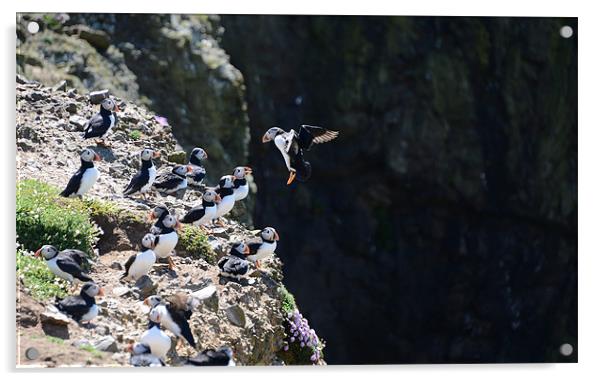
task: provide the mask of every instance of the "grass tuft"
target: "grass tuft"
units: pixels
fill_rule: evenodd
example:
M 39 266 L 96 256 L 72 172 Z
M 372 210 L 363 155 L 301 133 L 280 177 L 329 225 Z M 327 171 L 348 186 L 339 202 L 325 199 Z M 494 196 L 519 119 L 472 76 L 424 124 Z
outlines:
M 35 299 L 40 301 L 49 299 L 57 296 L 62 298 L 68 295 L 68 282 L 54 276 L 48 268 L 44 260 L 32 256 L 32 253 L 28 253 L 21 250 L 17 250 L 16 258 L 17 270 L 17 277 L 22 280 L 24 285 Z
M 138 130 L 131 130 L 128 135 L 132 140 L 140 140 L 142 136 L 142 133 Z
M 217 257 L 211 246 L 209 245 L 207 237 L 198 227 L 187 225 L 185 225 L 180 232 L 178 244 L 182 250 L 184 250 L 188 256 L 196 259 L 201 258 L 214 266 L 217 262 Z

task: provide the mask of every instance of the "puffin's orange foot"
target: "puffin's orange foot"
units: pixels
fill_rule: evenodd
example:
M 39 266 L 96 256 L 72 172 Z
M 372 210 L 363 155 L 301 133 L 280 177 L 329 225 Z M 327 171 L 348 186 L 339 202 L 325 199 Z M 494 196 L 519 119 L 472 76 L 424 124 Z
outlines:
M 287 185 L 290 185 L 294 180 L 296 176 L 296 171 L 291 171 L 289 175 L 288 182 L 287 180 Z
M 260 261 L 258 260 L 256 260 L 255 263 L 257 269 L 260 269 L 261 267 Z

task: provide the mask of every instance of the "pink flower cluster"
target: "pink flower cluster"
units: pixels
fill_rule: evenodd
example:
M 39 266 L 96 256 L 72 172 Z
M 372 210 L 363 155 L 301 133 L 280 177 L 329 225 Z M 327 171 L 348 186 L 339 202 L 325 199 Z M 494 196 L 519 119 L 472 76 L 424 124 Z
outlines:
M 288 321 L 290 328 L 290 332 L 288 336 L 290 343 L 298 343 L 302 349 L 306 347 L 312 351 L 310 359 L 314 364 L 318 363 L 321 358 L 321 350 L 322 344 L 319 339 L 314 330 L 310 328 L 307 319 L 305 319 L 299 311 L 295 310 L 294 312 L 288 314 Z M 289 343 L 285 342 L 283 349 L 288 352 L 289 349 Z

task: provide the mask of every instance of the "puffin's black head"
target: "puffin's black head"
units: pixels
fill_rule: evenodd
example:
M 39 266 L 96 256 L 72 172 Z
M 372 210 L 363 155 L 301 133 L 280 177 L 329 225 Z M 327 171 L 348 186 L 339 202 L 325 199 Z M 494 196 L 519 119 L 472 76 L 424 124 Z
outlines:
M 151 249 L 151 250 L 155 248 L 155 242 L 156 238 L 154 234 L 148 233 L 142 239 L 142 245 L 144 248 Z
M 101 157 L 96 152 L 89 148 L 85 148 L 80 154 L 80 157 L 82 161 L 86 162 L 99 161 L 101 160 Z
M 168 214 L 163 218 L 162 222 L 165 227 L 168 228 L 180 229 L 181 225 L 176 216 L 174 216 L 170 214 Z
M 279 236 L 277 232 L 274 228 L 270 227 L 267 227 L 262 230 L 261 235 L 261 236 L 263 240 L 272 241 L 279 241 Z
M 265 143 L 272 141 L 279 134 L 284 132 L 285 131 L 278 127 L 273 127 L 266 131 L 262 138 L 262 142 Z
M 113 112 L 119 112 L 120 110 L 114 99 L 109 98 L 105 98 L 101 103 L 101 110 L 103 109 L 107 111 Z
M 193 167 L 192 171 L 187 175 L 189 176 L 196 177 L 196 176 L 201 174 L 204 175 L 206 174 L 206 169 L 203 167 Z
M 235 177 L 231 175 L 225 175 L 227 176 L 222 176 L 219 182 L 219 187 L 222 188 L 232 188 L 234 187 L 234 183 Z
M 169 215 L 169 209 L 164 205 L 158 205 L 149 213 L 148 218 L 149 221 L 153 221 L 156 218 L 160 218 L 158 219 L 164 218 L 168 213 Z
M 151 295 L 144 300 L 144 304 L 150 307 L 151 308 L 153 308 L 162 303 L 162 298 L 158 295 Z
M 86 282 L 82 287 L 81 291 L 80 292 L 81 295 L 85 294 L 93 298 L 97 296 L 104 296 L 104 292 L 102 288 L 94 283 L 92 282 Z
M 238 242 L 234 243 L 230 251 L 231 254 L 236 255 L 247 255 L 250 253 L 250 249 L 248 245 L 242 242 Z
M 241 179 L 245 178 L 246 175 L 248 175 L 252 174 L 252 170 L 250 167 L 240 166 L 238 167 L 236 167 L 233 172 L 233 176 L 237 179 Z
M 35 256 L 38 257 L 42 256 L 46 260 L 50 260 L 57 256 L 59 252 L 58 249 L 51 245 L 45 245 L 35 252 Z
M 228 346 L 222 346 L 216 349 L 217 352 L 221 352 L 227 355 L 228 356 L 231 360 L 234 354 L 233 350 Z
M 144 161 L 148 161 L 152 159 L 152 158 L 156 158 L 160 157 L 160 152 L 155 152 L 153 149 L 149 148 L 145 148 L 145 149 L 141 151 L 141 159 Z
M 177 165 L 172 169 L 172 173 L 173 173 L 179 176 L 184 177 L 189 173 L 191 173 L 193 169 L 193 167 L 188 165 L 189 166 L 181 165 Z
M 193 149 L 191 153 L 191 163 L 193 157 L 197 159 L 198 159 L 199 162 L 203 160 L 206 160 L 208 157 L 207 153 L 201 148 L 197 147 Z
M 221 198 L 219 194 L 213 189 L 208 189 L 204 192 L 203 196 L 203 200 L 209 202 L 213 202 L 217 203 L 221 202 Z

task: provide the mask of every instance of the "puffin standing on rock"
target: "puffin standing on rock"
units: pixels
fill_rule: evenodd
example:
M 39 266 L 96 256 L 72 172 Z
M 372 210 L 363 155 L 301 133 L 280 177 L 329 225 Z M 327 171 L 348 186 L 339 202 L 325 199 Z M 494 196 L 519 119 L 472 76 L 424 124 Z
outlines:
M 135 367 L 158 367 L 165 366 L 164 361 L 160 358 L 152 354 L 151 348 L 149 345 L 141 343 L 135 343 L 131 344 L 127 344 L 126 351 L 131 353 L 129 364 Z
M 327 142 L 337 138 L 339 131 L 333 131 L 317 126 L 301 125 L 298 132 L 292 129 L 288 133 L 278 127 L 272 127 L 263 135 L 262 140 L 263 144 L 274 140 L 274 143 L 283 156 L 286 165 L 289 171 L 289 178 L 286 185 L 290 185 L 296 177 L 301 181 L 307 181 L 311 175 L 311 164 L 303 158 L 304 151 L 309 151 L 313 145 Z
M 61 311 L 70 316 L 75 320 L 79 322 L 89 322 L 97 316 L 99 312 L 99 308 L 96 304 L 95 299 L 96 296 L 104 296 L 103 289 L 94 283 L 92 282 L 88 282 L 83 285 L 79 296 L 70 296 L 58 301 L 56 307 Z
M 229 213 L 233 208 L 236 200 L 234 193 L 234 183 L 235 177 L 231 175 L 226 175 L 221 178 L 217 187 L 217 191 L 222 201 L 217 205 L 217 210 L 214 219 L 218 219 L 223 216 Z
M 144 275 L 147 275 L 156 261 L 156 256 L 153 250 L 155 246 L 156 237 L 152 234 L 148 233 L 142 239 L 142 247 L 147 249 L 137 254 L 131 256 L 125 264 L 125 272 L 121 279 L 130 279 L 137 280 Z
M 252 168 L 248 167 L 239 166 L 234 169 L 233 173 L 234 179 L 234 190 L 235 200 L 239 201 L 247 197 L 249 190 L 249 185 L 246 179 L 246 176 L 252 174 Z
M 76 196 L 81 197 L 91 189 L 100 176 L 100 173 L 94 165 L 94 161 L 100 161 L 101 157 L 91 149 L 87 148 L 82 151 L 80 155 L 81 161 L 81 165 L 77 172 L 72 176 L 64 190 L 60 194 L 61 196 L 66 197 Z
M 164 304 L 161 298 L 155 295 L 145 299 L 144 304 L 152 308 L 159 313 L 160 319 L 165 328 L 172 332 L 176 337 L 184 339 L 194 348 L 197 346 L 188 322 L 192 314 L 192 310 L 195 306 L 189 304 L 189 298 L 184 294 L 177 294 L 167 298 Z
M 189 179 L 188 182 L 191 185 L 197 186 L 201 186 L 204 179 L 206 175 L 206 171 L 204 167 L 201 163 L 208 158 L 207 153 L 201 148 L 197 147 L 192 150 L 189 161 L 188 165 L 192 167 L 192 171 L 187 175 Z
M 154 251 L 157 258 L 163 259 L 167 258 L 169 265 L 169 267 L 172 271 L 175 267 L 171 256 L 178 242 L 178 235 L 176 230 L 180 230 L 180 223 L 175 216 L 168 214 L 161 221 L 164 227 L 160 234 L 156 234 Z
M 187 175 L 192 172 L 192 166 L 177 165 L 173 168 L 171 172 L 160 174 L 156 179 L 153 185 L 153 189 L 154 189 L 167 194 L 173 194 L 181 190 L 185 190 L 187 187 Z
M 195 226 L 198 226 L 206 230 L 205 225 L 211 222 L 215 218 L 217 211 L 217 205 L 222 201 L 220 196 L 214 189 L 207 189 L 202 196 L 202 204 L 194 207 L 187 212 L 185 216 L 180 219 L 180 223 L 191 223 Z
M 252 241 L 247 243 L 249 247 L 250 253 L 246 257 L 247 260 L 255 262 L 256 267 L 260 269 L 260 260 L 264 259 L 273 254 L 277 246 L 277 242 L 280 238 L 277 232 L 273 227 L 267 227 L 262 230 L 260 235 L 261 239 L 259 242 Z
M 78 281 L 89 282 L 93 280 L 86 274 L 82 268 L 83 264 L 87 261 L 86 254 L 83 252 L 78 250 L 70 249 L 59 252 L 53 245 L 45 245 L 36 251 L 35 256 L 38 257 L 43 256 L 51 272 L 58 277 L 68 281 L 76 286 Z
M 249 271 L 249 263 L 245 257 L 250 253 L 249 246 L 244 243 L 234 243 L 228 255 L 221 258 L 217 264 L 220 270 L 220 275 L 225 277 L 232 278 L 239 280 Z
M 114 128 L 117 123 L 117 117 L 116 112 L 120 112 L 120 110 L 114 99 L 106 98 L 100 103 L 100 111 L 90 119 L 85 127 L 83 137 L 84 139 L 95 138 L 102 138 L 96 141 L 97 145 L 108 146 L 104 141 L 104 137 Z
M 161 328 L 161 315 L 159 311 L 155 309 L 152 309 L 149 314 L 149 322 L 148 329 L 140 336 L 140 343 L 147 346 L 150 350 L 151 354 L 158 357 L 160 360 L 164 359 L 171 346 L 171 339 Z
M 192 165 L 198 167 L 203 167 L 202 165 L 202 161 L 207 160 L 208 156 L 206 152 L 202 148 L 196 147 L 191 152 L 190 158 L 189 161 L 189 165 Z
M 132 179 L 124 191 L 124 195 L 131 195 L 139 192 L 145 196 L 151 189 L 151 187 L 155 180 L 157 172 L 152 159 L 160 156 L 160 152 L 155 152 L 149 148 L 143 149 L 140 154 L 141 160 L 141 167 L 137 174 Z

